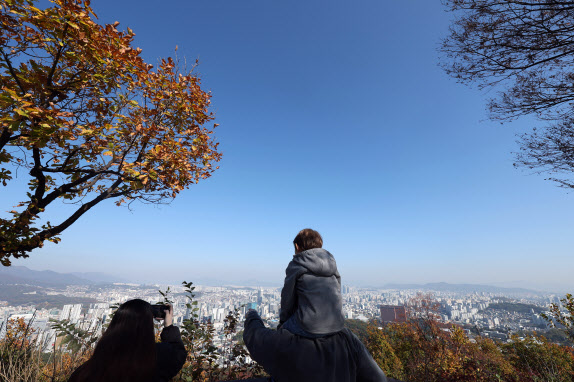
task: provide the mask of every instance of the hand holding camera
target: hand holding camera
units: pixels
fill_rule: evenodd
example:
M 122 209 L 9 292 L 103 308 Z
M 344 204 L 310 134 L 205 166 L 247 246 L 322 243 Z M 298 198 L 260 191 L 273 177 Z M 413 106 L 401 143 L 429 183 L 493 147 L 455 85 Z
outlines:
M 152 305 L 152 311 L 154 318 L 158 319 L 159 320 L 163 319 L 164 321 L 164 326 L 166 327 L 172 325 L 173 321 L 173 308 L 171 304 L 155 304 L 157 305 Z

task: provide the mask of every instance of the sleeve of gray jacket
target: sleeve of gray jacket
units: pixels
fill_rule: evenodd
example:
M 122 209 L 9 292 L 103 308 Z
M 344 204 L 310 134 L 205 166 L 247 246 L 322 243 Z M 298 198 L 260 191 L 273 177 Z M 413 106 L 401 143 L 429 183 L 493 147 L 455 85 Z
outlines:
M 283 288 L 281 293 L 280 320 L 280 324 L 282 324 L 293 315 L 297 307 L 296 284 L 297 280 L 306 270 L 305 268 L 291 261 L 286 269 L 286 275 Z

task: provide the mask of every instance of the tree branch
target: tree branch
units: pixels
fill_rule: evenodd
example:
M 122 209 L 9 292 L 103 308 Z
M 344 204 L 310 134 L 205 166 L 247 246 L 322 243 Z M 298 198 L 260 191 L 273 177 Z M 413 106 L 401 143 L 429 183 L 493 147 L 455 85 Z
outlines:
M 94 206 L 103 200 L 108 198 L 112 195 L 114 190 L 123 182 L 121 178 L 115 181 L 107 190 L 88 203 L 84 204 L 62 223 L 57 226 L 44 230 L 36 234 L 29 242 L 29 244 L 23 244 L 12 250 L 12 252 L 18 252 L 18 254 L 13 257 L 28 257 L 25 253 L 31 251 L 39 246 L 45 240 L 51 237 L 53 237 L 61 233 L 81 217 L 85 213 Z M 9 260 L 6 264 L 5 259 L 3 259 L 3 265 L 10 265 Z
M 110 194 L 108 197 L 108 198 L 112 198 L 116 197 L 125 196 L 129 194 L 132 190 L 128 190 L 130 189 L 123 191 L 115 193 Z
M 13 68 L 10 60 L 2 48 L 0 48 L 0 52 L 1 52 L 8 67 L 10 73 L 13 78 L 24 95 L 26 92 Z
M 118 171 L 108 170 L 109 166 L 107 164 L 102 170 L 84 169 L 77 169 L 45 168 L 47 167 L 42 168 L 42 171 L 50 173 L 62 173 L 66 174 L 81 173 L 98 175 L 101 174 L 105 174 L 121 176 L 122 174 Z
M 53 80 L 53 76 L 54 74 L 62 52 L 64 48 L 67 44 L 62 44 L 58 50 L 53 63 L 49 75 L 48 73 L 47 82 L 47 86 L 49 89 L 52 85 Z M 66 23 L 66 24 L 63 31 L 62 38 L 63 39 L 64 39 L 67 33 L 69 26 L 70 25 Z
M 43 231 L 37 234 L 36 236 L 43 240 L 49 237 L 52 237 L 61 233 L 62 232 L 76 221 L 85 213 L 94 206 L 103 200 L 108 198 L 112 195 L 114 190 L 124 181 L 119 177 L 107 190 L 99 195 L 91 201 L 83 205 L 77 210 L 68 218 L 63 222 L 57 226 Z
M 35 193 L 34 197 L 36 204 L 43 198 L 46 188 L 46 179 L 41 169 L 42 165 L 41 163 L 40 150 L 35 146 L 32 151 L 33 151 L 34 167 L 30 170 L 30 175 L 35 177 L 39 181 Z
M 64 161 L 61 166 L 57 167 L 62 171 L 64 171 L 66 166 L 74 155 L 81 150 L 81 147 L 77 147 L 70 152 Z
M 11 142 L 16 140 L 22 137 L 26 137 L 30 135 L 27 134 L 17 134 L 19 135 L 10 136 L 9 140 L 7 141 Z M 0 147 L 1 149 L 1 145 Z
M 4 127 L 2 130 L 2 132 L 0 135 L 0 150 L 2 150 L 6 144 L 10 141 L 11 136 L 11 132 L 9 128 L 8 127 Z
M 38 203 L 39 208 L 44 208 L 60 196 L 68 192 L 72 189 L 78 185 L 83 183 L 98 175 L 97 173 L 92 173 L 94 174 L 89 174 L 76 180 L 76 181 L 65 184 L 57 188 L 49 194 Z

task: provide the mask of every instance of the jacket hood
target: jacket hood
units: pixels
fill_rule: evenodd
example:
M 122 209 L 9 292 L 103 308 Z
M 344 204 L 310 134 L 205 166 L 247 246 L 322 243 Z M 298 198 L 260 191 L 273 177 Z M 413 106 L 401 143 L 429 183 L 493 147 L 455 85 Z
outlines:
M 293 262 L 308 269 L 311 272 L 319 276 L 331 276 L 337 274 L 337 266 L 334 257 L 327 251 L 321 248 L 314 248 L 297 253 L 293 258 Z

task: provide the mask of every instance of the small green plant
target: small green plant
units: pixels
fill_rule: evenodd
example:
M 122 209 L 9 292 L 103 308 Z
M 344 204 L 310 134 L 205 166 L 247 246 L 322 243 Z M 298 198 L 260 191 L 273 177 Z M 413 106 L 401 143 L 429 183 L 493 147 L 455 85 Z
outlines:
M 566 334 L 570 341 L 574 343 L 574 298 L 572 294 L 566 294 L 566 296 L 560 300 L 561 304 L 556 304 L 554 303 L 550 305 L 550 314 L 541 313 L 541 317 L 548 321 L 551 327 L 561 329 Z
M 181 327 L 183 343 L 188 351 L 188 358 L 181 372 L 173 381 L 180 381 L 193 382 L 199 381 L 204 382 L 218 380 L 240 379 L 249 377 L 266 375 L 261 366 L 250 360 L 248 351 L 242 343 L 236 339 L 241 321 L 240 307 L 230 311 L 224 320 L 223 339 L 223 345 L 219 348 L 214 345 L 215 329 L 212 322 L 208 320 L 200 320 L 198 313 L 198 303 L 195 299 L 193 283 L 184 281 L 182 284 L 184 288 L 187 301 L 186 305 L 188 317 L 184 319 Z
M 90 331 L 81 329 L 76 324 L 71 322 L 68 320 L 51 320 L 51 328 L 55 330 L 57 337 L 61 338 L 60 346 L 61 346 L 68 351 L 76 354 L 80 353 L 84 353 L 90 350 L 98 339 L 102 332 L 100 324 L 96 330 Z
M 186 305 L 188 317 L 183 320 L 181 327 L 182 335 L 182 339 L 188 352 L 187 360 L 182 370 L 179 375 L 179 380 L 184 381 L 194 381 L 211 380 L 217 366 L 217 360 L 219 357 L 218 349 L 214 346 L 213 342 L 215 334 L 215 330 L 211 322 L 200 322 L 197 307 L 198 302 L 194 300 L 195 296 L 193 283 L 184 281 L 182 284 L 184 288 L 187 301 Z
M 24 381 L 22 382 L 34 381 L 34 376 L 37 375 L 41 368 L 39 355 L 40 351 L 39 347 L 30 339 L 34 332 L 32 325 L 35 315 L 27 322 L 22 318 L 9 320 L 0 326 L 0 331 L 5 330 L 5 335 L 0 341 L 0 380 L 5 381 Z
M 225 362 L 224 373 L 226 379 L 240 379 L 245 377 L 258 376 L 266 376 L 265 371 L 261 366 L 250 359 L 249 354 L 242 340 L 237 340 L 238 329 L 241 322 L 241 315 L 240 310 L 243 306 L 230 311 L 224 320 L 224 333 L 225 341 L 222 349 L 223 353 L 222 357 Z

